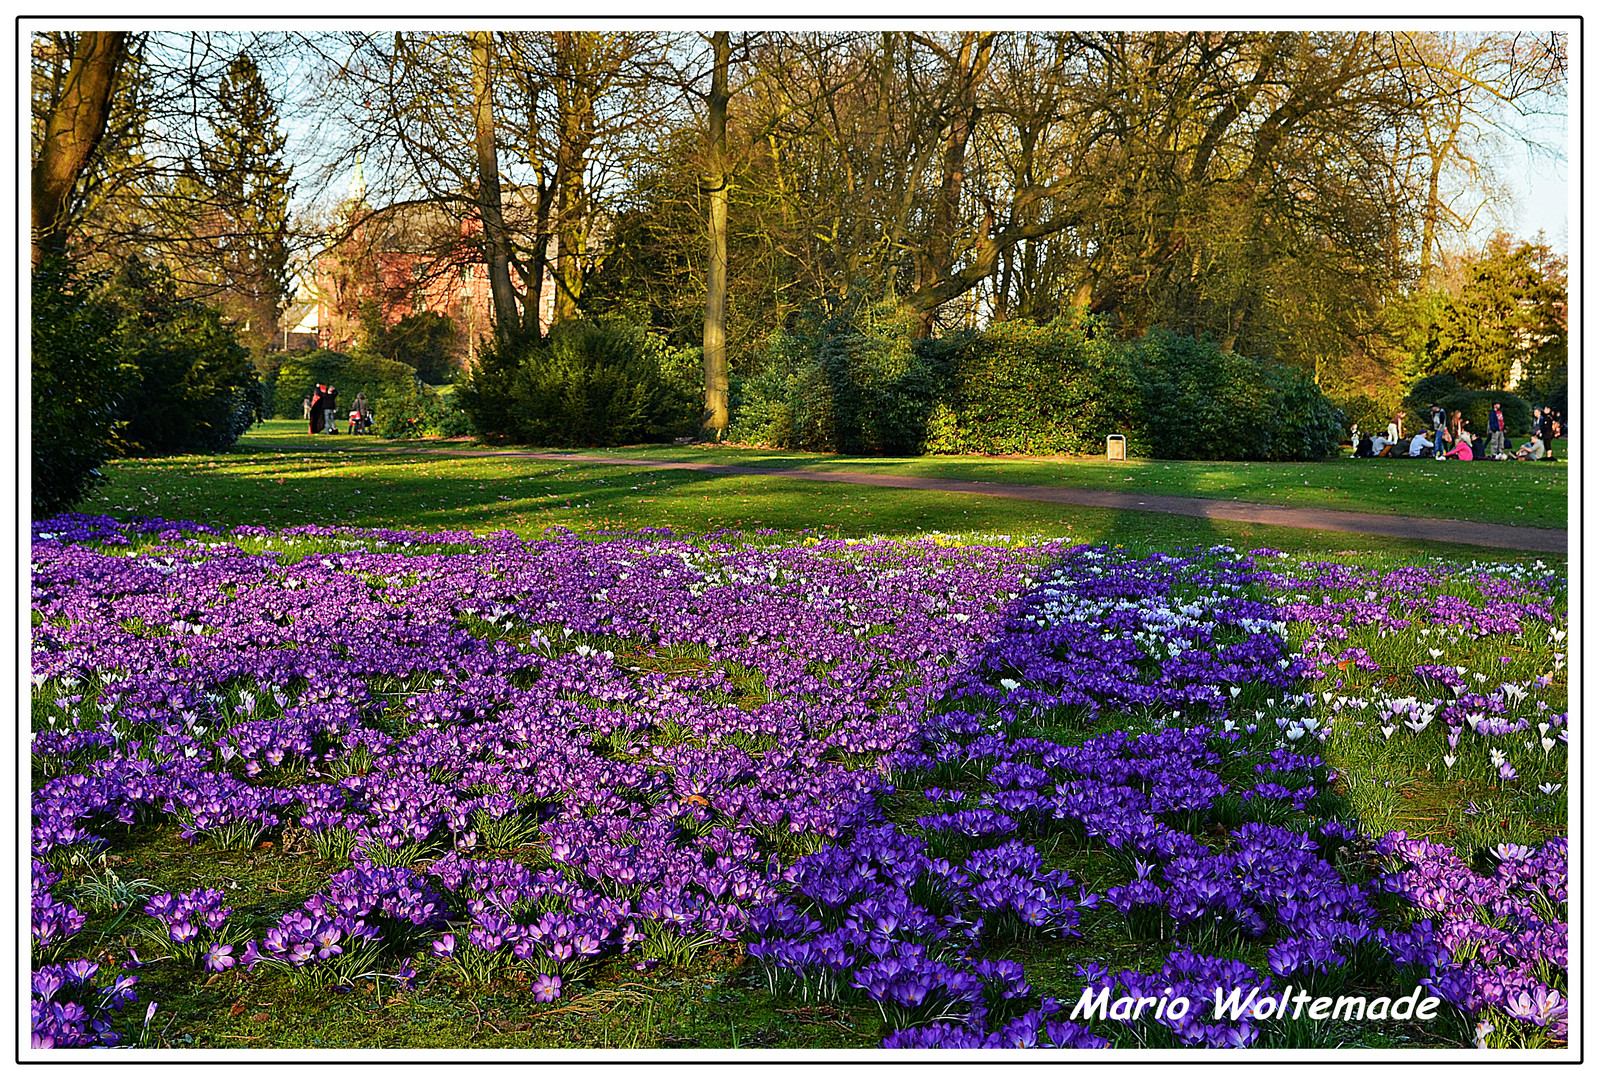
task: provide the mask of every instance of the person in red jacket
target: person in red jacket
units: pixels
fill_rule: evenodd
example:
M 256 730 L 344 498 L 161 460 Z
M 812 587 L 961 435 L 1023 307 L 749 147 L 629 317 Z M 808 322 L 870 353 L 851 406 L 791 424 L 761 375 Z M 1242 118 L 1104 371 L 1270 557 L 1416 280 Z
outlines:
M 321 432 L 326 419 L 326 411 L 329 407 L 328 396 L 328 388 L 318 383 L 310 401 L 309 434 L 317 434 Z

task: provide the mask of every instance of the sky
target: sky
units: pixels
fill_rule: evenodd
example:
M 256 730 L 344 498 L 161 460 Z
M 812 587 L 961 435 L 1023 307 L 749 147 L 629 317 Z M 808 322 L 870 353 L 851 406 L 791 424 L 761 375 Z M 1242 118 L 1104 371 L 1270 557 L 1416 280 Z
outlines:
M 1557 161 L 1546 155 L 1532 155 L 1517 145 L 1498 155 L 1497 167 L 1500 179 L 1511 191 L 1514 203 L 1502 209 L 1503 226 L 1519 237 L 1531 239 L 1542 229 L 1551 247 L 1560 252 L 1568 252 L 1569 183 L 1573 155 L 1568 153 Z M 1540 118 L 1525 126 L 1527 130 L 1541 141 L 1564 147 L 1568 128 L 1563 118 Z M 1493 232 L 1493 226 L 1485 222 L 1472 237 L 1480 242 Z

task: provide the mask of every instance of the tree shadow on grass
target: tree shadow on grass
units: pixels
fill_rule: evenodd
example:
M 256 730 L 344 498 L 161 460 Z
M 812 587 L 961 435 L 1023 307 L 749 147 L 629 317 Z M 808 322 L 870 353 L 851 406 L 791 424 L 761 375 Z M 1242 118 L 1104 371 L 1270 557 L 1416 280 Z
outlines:
M 223 526 L 254 525 L 272 528 L 311 524 L 424 529 L 510 530 L 532 536 L 553 525 L 575 529 L 665 527 L 688 533 L 761 530 L 847 537 L 941 533 L 1051 536 L 1151 550 L 1229 543 L 1242 549 L 1265 546 L 1295 551 L 1377 551 L 1409 556 L 1503 557 L 1514 552 L 1361 534 L 1298 529 L 1224 520 L 932 490 L 875 487 L 834 481 L 642 468 L 512 457 L 451 458 L 411 455 L 338 456 L 280 451 L 235 453 L 218 457 L 122 461 L 108 470 L 112 481 L 80 509 L 119 516 L 156 515 Z

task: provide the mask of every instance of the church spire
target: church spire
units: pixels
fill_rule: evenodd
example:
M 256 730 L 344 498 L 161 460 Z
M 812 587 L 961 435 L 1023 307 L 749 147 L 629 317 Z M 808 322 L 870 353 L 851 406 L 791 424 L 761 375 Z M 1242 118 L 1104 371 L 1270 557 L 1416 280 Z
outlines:
M 349 195 L 350 202 L 356 206 L 364 204 L 366 196 L 366 186 L 364 178 L 364 152 L 358 151 L 356 160 L 354 176 L 351 183 Z

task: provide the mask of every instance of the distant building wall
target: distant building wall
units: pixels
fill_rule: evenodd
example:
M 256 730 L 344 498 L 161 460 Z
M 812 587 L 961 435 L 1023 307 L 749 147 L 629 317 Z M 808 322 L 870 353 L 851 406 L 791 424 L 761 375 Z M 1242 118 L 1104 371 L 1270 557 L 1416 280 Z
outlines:
M 347 350 L 360 339 L 359 306 L 368 299 L 376 303 L 387 325 L 424 310 L 451 316 L 465 339 L 467 359 L 475 356 L 481 339 L 493 331 L 493 301 L 485 262 L 445 265 L 431 255 L 402 251 L 363 251 L 364 239 L 359 231 L 342 249 L 330 249 L 317 259 L 315 277 L 318 343 L 326 349 Z M 555 284 L 547 269 L 541 294 L 539 320 L 541 333 L 547 332 L 553 320 Z M 513 267 L 512 284 L 520 293 L 523 283 Z M 474 222 L 463 223 L 462 234 L 475 233 Z

